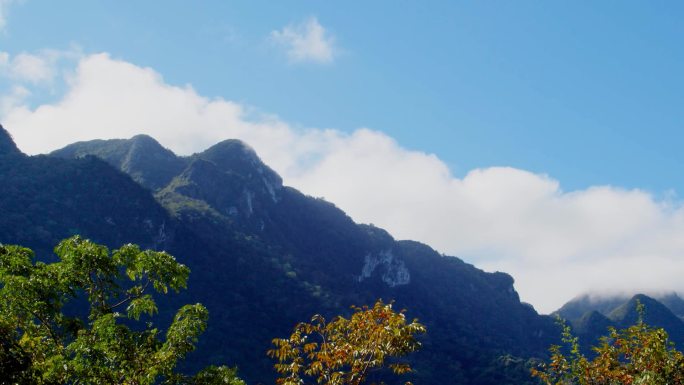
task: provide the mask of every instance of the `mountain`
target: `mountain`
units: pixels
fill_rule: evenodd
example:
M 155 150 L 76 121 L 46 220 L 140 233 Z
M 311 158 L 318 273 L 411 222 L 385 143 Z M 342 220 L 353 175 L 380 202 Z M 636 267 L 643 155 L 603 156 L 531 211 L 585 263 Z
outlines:
M 640 316 L 636 304 L 641 303 L 644 307 L 643 321 L 652 326 L 664 328 L 668 333 L 670 338 L 680 349 L 684 349 L 684 322 L 664 305 L 655 299 L 642 294 L 639 294 L 632 297 L 629 301 L 615 309 L 607 316 L 616 323 L 618 327 L 625 328 L 638 322 Z
M 154 139 L 145 135 L 138 135 L 128 140 L 121 139 L 107 140 L 98 140 L 75 143 L 52 153 L 53 156 L 64 158 L 78 158 L 89 155 L 95 156 L 105 161 L 131 176 L 138 183 L 152 190 L 158 189 L 167 185 L 171 179 L 185 167 L 185 162 L 176 156 L 169 150 L 164 148 Z
M 0 184 L 3 188 L 0 200 L 0 242 L 20 244 L 30 246 L 40 253 L 49 254 L 58 241 L 69 236 L 82 233 L 99 242 L 112 245 L 134 242 L 147 247 L 163 248 L 171 243 L 178 225 L 161 205 L 142 187 L 125 174 L 113 168 L 105 162 L 93 156 L 89 156 L 74 160 L 61 159 L 45 156 L 26 157 L 18 150 L 5 130 L 0 127 Z
M 2 125 L 0 125 L 0 157 L 18 156 L 22 155 L 12 139 L 9 133 L 4 129 Z
M 555 313 L 570 322 L 575 332 L 579 337 L 584 349 L 589 352 L 589 346 L 595 345 L 601 336 L 606 335 L 609 327 L 621 329 L 635 324 L 639 319 L 638 302 L 644 306 L 643 321 L 652 326 L 664 328 L 668 333 L 670 338 L 680 350 L 684 348 L 684 322 L 681 317 L 675 314 L 671 309 L 681 310 L 682 299 L 676 294 L 672 293 L 665 295 L 657 296 L 660 300 L 642 294 L 638 294 L 631 297 L 618 296 L 593 298 L 588 295 L 580 296 L 565 304 Z M 667 306 L 663 303 L 668 303 L 671 307 Z
M 241 375 L 250 383 L 273 382 L 273 362 L 264 355 L 272 338 L 287 336 L 295 324 L 318 312 L 329 318 L 337 314 L 349 314 L 351 305 L 371 304 L 378 298 L 390 300 L 426 325 L 429 333 L 422 338 L 424 348 L 410 357 L 417 371 L 411 380 L 425 384 L 532 384 L 529 374 L 530 358 L 546 356 L 549 344 L 558 342 L 559 330 L 550 317 L 538 315 L 532 307 L 520 302 L 512 277 L 502 272 L 487 273 L 455 257 L 444 256 L 418 241 L 398 241 L 381 228 L 356 223 L 332 203 L 305 195 L 290 187 L 243 142 L 228 139 L 192 156 L 178 157 L 149 137 L 139 136 L 129 139 L 74 143 L 48 156 L 20 157 L 23 161 L 0 159 L 0 182 L 12 190 L 13 201 L 0 202 L 5 222 L 0 227 L 0 242 L 17 243 L 45 251 L 47 245 L 76 232 L 113 247 L 129 242 L 167 250 L 192 269 L 188 290 L 159 302 L 161 323 L 167 322 L 173 310 L 183 303 L 202 302 L 210 311 L 209 324 L 196 352 L 189 357 L 188 369 L 223 363 L 239 366 Z M 21 194 L 29 186 L 32 194 Z
M 596 296 L 592 296 L 588 294 L 584 294 L 574 298 L 566 303 L 554 313 L 567 320 L 575 320 L 580 318 L 586 314 L 594 311 L 604 315 L 605 316 L 613 310 L 628 301 L 630 297 L 625 295 L 607 296 L 600 297 Z
M 678 317 L 684 321 L 684 300 L 676 293 L 670 293 L 655 297 L 658 301 L 664 305 Z
M 588 312 L 593 311 L 597 311 L 605 315 L 609 314 L 614 310 L 629 301 L 634 296 L 624 295 L 602 296 L 593 296 L 588 294 L 584 294 L 576 297 L 564 305 L 554 313 L 565 319 L 576 319 Z M 649 297 L 656 300 L 661 304 L 665 306 L 675 315 L 681 319 L 684 319 L 684 299 L 674 292 L 649 295 Z

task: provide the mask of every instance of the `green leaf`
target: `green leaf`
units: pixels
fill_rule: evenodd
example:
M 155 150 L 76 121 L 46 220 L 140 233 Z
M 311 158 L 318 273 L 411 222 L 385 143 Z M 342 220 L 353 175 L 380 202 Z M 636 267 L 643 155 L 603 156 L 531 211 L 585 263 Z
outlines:
M 135 299 L 133 299 L 130 303 L 127 308 L 128 317 L 139 321 L 140 315 L 145 314 L 151 316 L 158 312 L 156 304 L 151 295 L 145 295 Z

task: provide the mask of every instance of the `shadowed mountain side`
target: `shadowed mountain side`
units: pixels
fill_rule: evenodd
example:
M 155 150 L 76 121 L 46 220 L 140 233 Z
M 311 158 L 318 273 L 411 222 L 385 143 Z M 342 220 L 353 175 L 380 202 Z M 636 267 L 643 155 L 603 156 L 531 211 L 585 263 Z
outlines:
M 667 294 L 655 297 L 658 301 L 667 307 L 674 314 L 681 319 L 684 320 L 684 301 L 676 292 Z
M 17 147 L 8 131 L 5 130 L 1 124 L 0 126 L 0 157 L 5 156 L 17 156 L 22 155 L 21 151 Z
M 617 325 L 604 315 L 597 311 L 591 311 L 586 313 L 579 318 L 570 322 L 575 332 L 579 337 L 583 347 L 588 351 L 590 346 L 597 346 L 600 342 L 601 337 L 606 336 L 608 333 L 610 327 L 614 327 Z
M 0 185 L 4 186 L 0 199 L 0 243 L 15 243 L 30 246 L 43 255 L 49 254 L 60 239 L 76 234 L 84 234 L 96 241 L 110 245 L 120 245 L 131 241 L 146 247 L 165 248 L 172 242 L 177 226 L 166 211 L 147 191 L 128 176 L 114 169 L 101 160 L 91 156 L 75 160 L 60 159 L 44 156 L 0 158 Z
M 667 307 L 658 301 L 641 293 L 631 298 L 628 302 L 613 310 L 608 316 L 613 322 L 617 323 L 618 327 L 624 328 L 634 324 L 639 321 L 639 314 L 637 308 L 638 301 L 644 306 L 645 312 L 643 317 L 643 321 L 650 325 L 663 328 L 667 331 L 671 339 L 680 349 L 684 348 L 684 322 L 670 311 Z
M 312 314 L 350 314 L 349 305 L 371 304 L 378 298 L 396 301 L 395 307 L 408 309 L 408 317 L 417 317 L 428 326 L 423 349 L 410 357 L 417 371 L 411 378 L 425 384 L 530 384 L 527 359 L 546 355 L 549 344 L 558 342 L 559 330 L 550 317 L 538 315 L 531 306 L 520 303 L 511 277 L 503 273 L 486 273 L 454 257 L 443 256 L 424 244 L 408 241 L 396 241 L 385 231 L 373 226 L 359 225 L 331 203 L 310 197 L 282 184 L 282 180 L 244 143 L 230 139 L 189 157 L 177 157 L 148 137 L 76 143 L 54 153 L 60 157 L 26 157 L 31 162 L 42 162 L 44 168 L 71 166 L 79 171 L 58 178 L 29 170 L 18 173 L 24 180 L 7 179 L 10 185 L 20 186 L 24 183 L 54 186 L 45 199 L 27 195 L 21 205 L 7 206 L 9 225 L 21 223 L 23 229 L 33 235 L 44 223 L 61 230 L 40 242 L 38 237 L 5 233 L 1 241 L 33 247 L 54 241 L 56 234 L 67 236 L 75 231 L 111 246 L 130 241 L 146 246 L 159 245 L 158 226 L 149 231 L 129 225 L 151 217 L 173 228 L 173 235 L 164 239 L 163 246 L 192 269 L 188 290 L 173 298 L 160 300 L 160 312 L 164 317 L 180 303 L 204 302 L 210 312 L 209 326 L 199 343 L 198 351 L 191 355 L 188 369 L 219 363 L 236 364 L 247 383 L 272 382 L 275 376 L 266 353 L 272 338 L 286 336 L 297 321 L 308 320 Z M 102 193 L 99 198 L 83 196 L 77 206 L 63 207 L 76 192 L 73 186 Z M 92 221 L 81 219 L 77 227 L 71 223 L 79 212 L 94 213 Z M 30 215 L 20 208 L 35 205 Z M 113 167 L 87 155 L 99 156 Z M 129 178 L 113 168 L 129 173 Z M 135 150 L 144 144 L 146 151 Z

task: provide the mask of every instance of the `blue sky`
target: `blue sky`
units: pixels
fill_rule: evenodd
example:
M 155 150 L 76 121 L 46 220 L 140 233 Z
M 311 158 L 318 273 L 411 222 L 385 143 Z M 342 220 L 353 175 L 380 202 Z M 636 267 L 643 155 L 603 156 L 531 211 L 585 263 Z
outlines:
M 0 41 L 5 51 L 16 52 L 79 45 L 86 52 L 110 52 L 113 56 L 157 69 L 172 85 L 189 83 L 202 94 L 238 100 L 303 126 L 330 127 L 349 131 L 362 126 L 387 132 L 407 147 L 437 154 L 459 175 L 474 167 L 509 165 L 555 176 L 566 190 L 602 183 L 660 191 L 669 189 L 684 190 L 684 178 L 679 177 L 684 160 L 679 148 L 683 138 L 684 66 L 684 26 L 677 22 L 684 13 L 684 5 L 678 2 L 607 1 L 603 2 L 560 2 L 541 5 L 535 2 L 356 2 L 343 7 L 333 2 L 310 1 L 290 2 L 202 2 L 198 5 L 184 1 L 59 2 L 28 0 L 11 7 L 5 32 Z M 333 35 L 340 53 L 332 64 L 289 65 L 265 41 L 272 30 L 314 16 Z
M 86 81 L 85 67 L 97 74 L 126 62 L 131 72 L 149 68 L 159 79 L 151 88 L 177 87 L 209 101 L 229 101 L 244 110 L 234 124 L 269 122 L 287 126 L 287 135 L 330 131 L 345 144 L 377 137 L 402 159 L 418 157 L 449 183 L 466 183 L 475 170 L 489 176 L 501 167 L 518 172 L 515 182 L 529 174 L 554 201 L 592 194 L 603 188 L 616 194 L 603 208 L 633 193 L 645 197 L 664 231 L 679 235 L 680 195 L 684 194 L 682 143 L 684 139 L 684 48 L 683 2 L 604 1 L 542 2 L 522 1 L 416 2 L 394 1 L 357 2 L 177 1 L 76 1 L 0 0 L 0 53 L 5 53 L 5 66 L 0 55 L 0 91 L 7 96 L 0 118 L 21 145 L 42 120 L 36 117 L 41 106 L 63 107 Z M 458 254 L 492 269 L 510 269 L 532 259 L 538 246 L 518 243 L 534 236 L 521 234 L 512 241 L 483 237 L 483 244 L 463 248 L 449 243 L 449 232 L 438 239 L 426 234 L 437 225 L 458 227 L 458 221 L 448 217 L 425 223 L 425 230 L 393 222 L 397 212 L 417 197 L 396 198 L 397 205 L 379 214 L 360 202 L 368 191 L 352 192 L 321 177 L 320 171 L 337 157 L 321 151 L 298 158 L 331 160 L 306 169 L 280 168 L 293 184 L 309 193 L 324 195 L 359 219 L 384 225 L 397 235 L 423 240 L 446 252 Z M 617 236 L 611 233 L 597 241 L 592 239 L 582 251 L 569 251 L 561 258 L 574 261 L 615 252 L 616 245 L 634 237 L 635 228 Z M 269 144 L 253 144 L 267 160 L 289 164 Z M 294 41 L 316 30 L 321 34 L 301 51 L 294 54 Z M 641 212 L 642 206 L 617 206 L 614 221 L 620 221 L 620 211 Z M 30 67 L 21 55 L 38 56 L 46 67 Z M 562 301 L 554 299 L 529 300 L 546 309 Z M 512 224 L 526 220 L 486 207 L 488 215 L 509 215 Z M 630 219 L 635 223 L 652 223 L 649 215 Z M 130 121 L 142 130 L 155 122 Z M 521 289 L 528 299 L 538 285 Z M 97 136 L 117 136 L 113 130 L 97 132 Z M 488 185 L 512 189 L 498 179 Z M 170 133 L 166 145 L 177 151 Z M 348 184 L 362 184 L 349 173 Z M 553 224 L 563 223 L 566 217 L 554 217 Z M 462 209 L 454 209 L 454 216 L 466 215 Z M 87 60 L 103 52 L 107 58 Z M 292 146 L 307 147 L 297 138 Z M 24 151 L 49 151 L 49 146 Z M 570 230 L 559 227 L 558 238 Z M 431 208 L 411 213 L 415 218 Z M 81 132 L 73 140 L 89 138 Z M 337 148 L 328 139 L 324 147 Z M 579 219 L 576 228 L 588 227 Z M 674 245 L 665 253 L 677 254 Z M 543 228 L 555 226 L 542 220 Z M 81 111 L 73 104 L 68 111 Z M 525 277 L 516 277 L 523 286 Z

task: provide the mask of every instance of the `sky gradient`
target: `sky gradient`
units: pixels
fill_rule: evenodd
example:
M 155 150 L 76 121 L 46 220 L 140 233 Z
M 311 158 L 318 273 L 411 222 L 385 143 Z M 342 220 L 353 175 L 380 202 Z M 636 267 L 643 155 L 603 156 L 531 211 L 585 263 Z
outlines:
M 533 2 L 348 2 L 343 6 L 317 1 L 289 3 L 205 1 L 198 5 L 182 1 L 133 2 L 0 0 L 0 120 L 26 153 L 48 152 L 76 140 L 131 136 L 145 131 L 179 154 L 191 154 L 229 136 L 246 140 L 292 186 L 334 202 L 358 221 L 376 223 L 400 238 L 416 239 L 488 270 L 511 272 L 523 299 L 546 313 L 582 291 L 684 290 L 678 277 L 684 270 L 684 214 L 680 196 L 684 190 L 682 143 L 684 139 L 684 47 L 683 4 L 676 2 L 605 1 L 544 4 Z

